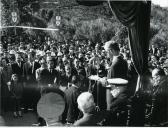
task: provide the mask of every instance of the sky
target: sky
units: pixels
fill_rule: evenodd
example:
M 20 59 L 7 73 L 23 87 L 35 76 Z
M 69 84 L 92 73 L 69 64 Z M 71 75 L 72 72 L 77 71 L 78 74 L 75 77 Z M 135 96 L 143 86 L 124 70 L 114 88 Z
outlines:
M 168 7 L 168 0 L 152 0 L 153 3 L 157 5 L 160 5 L 162 7 Z

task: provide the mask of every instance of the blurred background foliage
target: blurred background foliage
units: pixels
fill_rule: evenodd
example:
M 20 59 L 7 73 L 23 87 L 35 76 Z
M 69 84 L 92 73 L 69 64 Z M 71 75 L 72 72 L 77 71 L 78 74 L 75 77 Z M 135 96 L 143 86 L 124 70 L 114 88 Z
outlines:
M 61 41 L 76 39 L 83 40 L 83 39 L 90 40 L 95 43 L 101 43 L 113 39 L 117 40 L 122 43 L 127 43 L 127 37 L 128 33 L 126 28 L 120 24 L 118 20 L 114 17 L 107 3 L 98 6 L 92 7 L 88 7 L 79 5 L 73 0 L 49 0 L 51 1 L 45 0 L 1 0 L 0 2 L 1 10 L 0 8 L 1 20 L 1 26 L 7 26 L 12 25 L 10 21 L 10 16 L 13 6 L 11 1 L 15 1 L 16 5 L 15 8 L 18 8 L 19 12 L 20 21 L 19 21 L 18 25 L 34 27 L 47 28 L 58 28 L 60 31 L 43 31 L 31 29 L 21 29 L 17 28 L 17 34 L 25 34 L 33 36 L 42 35 L 50 35 L 54 39 Z M 168 8 L 162 8 L 158 6 L 152 5 L 151 14 L 151 19 L 150 40 L 151 44 L 156 44 L 156 46 L 164 45 L 168 44 Z M 2 31 L 10 35 L 14 34 L 11 28 L 7 29 L 3 29 Z M 61 16 L 60 25 L 56 25 L 56 16 Z

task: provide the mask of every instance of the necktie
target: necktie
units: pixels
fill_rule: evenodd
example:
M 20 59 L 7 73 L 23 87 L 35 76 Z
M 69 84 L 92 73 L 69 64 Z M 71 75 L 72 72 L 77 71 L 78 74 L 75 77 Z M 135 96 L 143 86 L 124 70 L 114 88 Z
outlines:
M 21 63 L 18 63 L 18 66 L 21 67 Z

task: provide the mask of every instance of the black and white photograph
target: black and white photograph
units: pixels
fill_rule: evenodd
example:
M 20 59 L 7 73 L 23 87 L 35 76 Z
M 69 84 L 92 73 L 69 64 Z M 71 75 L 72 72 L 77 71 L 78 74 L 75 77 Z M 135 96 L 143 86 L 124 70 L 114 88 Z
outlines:
M 52 127 L 80 127 L 84 126 L 93 127 L 168 127 L 168 0 L 0 0 L 0 127 Z

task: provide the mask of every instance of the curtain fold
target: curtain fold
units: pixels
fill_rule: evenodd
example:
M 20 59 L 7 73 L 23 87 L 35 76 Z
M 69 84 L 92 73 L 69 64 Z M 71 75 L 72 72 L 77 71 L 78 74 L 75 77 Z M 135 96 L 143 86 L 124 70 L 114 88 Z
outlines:
M 110 3 L 109 3 L 111 7 L 113 13 L 122 24 L 128 27 L 130 27 L 134 25 L 140 9 L 140 6 L 138 6 L 142 3 L 138 1 L 131 1 L 133 2 L 127 1 L 110 1 Z
M 151 1 L 128 1 L 130 2 L 121 1 L 115 2 L 117 1 L 110 1 L 111 8 L 113 12 L 120 22 L 128 28 L 129 38 L 129 45 L 130 51 L 135 68 L 138 74 L 138 79 L 137 84 L 136 91 L 143 88 L 142 81 L 143 77 L 142 77 L 148 70 L 148 57 L 149 41 L 149 37 L 150 21 L 151 5 Z

